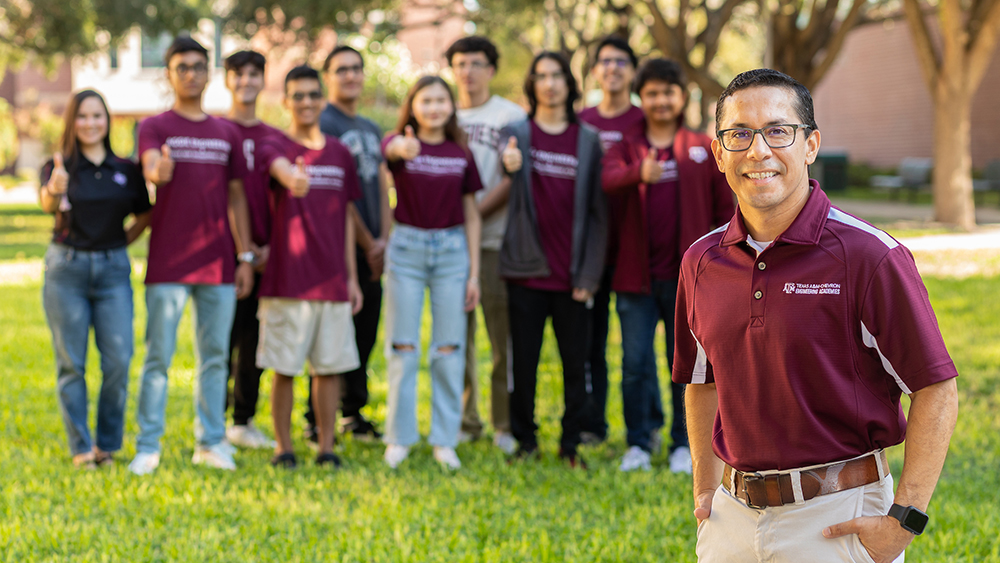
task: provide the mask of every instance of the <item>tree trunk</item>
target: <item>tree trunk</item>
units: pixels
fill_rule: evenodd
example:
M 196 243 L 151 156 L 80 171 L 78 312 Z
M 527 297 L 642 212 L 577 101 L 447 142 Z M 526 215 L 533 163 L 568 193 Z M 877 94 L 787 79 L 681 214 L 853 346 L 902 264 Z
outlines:
M 939 76 L 934 95 L 934 150 L 933 187 L 935 214 L 935 220 L 970 231 L 976 225 L 971 172 L 971 111 L 973 91 L 961 69 L 946 69 Z

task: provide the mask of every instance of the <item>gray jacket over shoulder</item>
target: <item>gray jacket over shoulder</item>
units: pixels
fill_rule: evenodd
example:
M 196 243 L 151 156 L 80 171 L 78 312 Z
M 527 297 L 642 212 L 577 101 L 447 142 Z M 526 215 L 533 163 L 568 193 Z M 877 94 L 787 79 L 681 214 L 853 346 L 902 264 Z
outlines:
M 573 287 L 596 292 L 601 280 L 605 260 L 608 223 L 607 203 L 601 185 L 602 151 L 598 132 L 585 123 L 579 123 L 580 129 L 577 144 L 578 169 L 575 184 L 570 274 Z M 547 278 L 551 273 L 537 227 L 537 215 L 532 190 L 531 123 L 529 118 L 503 128 L 500 139 L 506 139 L 513 135 L 522 151 L 522 168 L 510 175 L 512 181 L 508 203 L 508 222 L 499 258 L 499 275 L 508 279 Z

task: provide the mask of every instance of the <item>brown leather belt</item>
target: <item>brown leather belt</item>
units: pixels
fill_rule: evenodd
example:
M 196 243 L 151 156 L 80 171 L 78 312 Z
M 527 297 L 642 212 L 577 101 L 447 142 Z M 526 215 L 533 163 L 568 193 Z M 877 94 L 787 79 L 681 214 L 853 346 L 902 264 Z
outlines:
M 845 490 L 880 481 L 879 461 L 887 475 L 888 465 L 884 451 L 881 451 L 845 462 L 839 462 L 799 472 L 802 496 L 802 500 L 806 501 L 818 496 Z M 792 472 L 771 474 L 738 471 L 726 463 L 722 482 L 723 486 L 751 508 L 764 508 L 796 503 Z

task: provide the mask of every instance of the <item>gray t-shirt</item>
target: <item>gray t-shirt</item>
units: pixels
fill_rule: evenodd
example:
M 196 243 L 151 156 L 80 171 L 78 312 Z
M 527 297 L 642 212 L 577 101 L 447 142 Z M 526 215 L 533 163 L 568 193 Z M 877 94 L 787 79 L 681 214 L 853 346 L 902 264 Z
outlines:
M 320 117 L 320 128 L 323 133 L 336 137 L 347 147 L 354 158 L 362 195 L 355 203 L 364 223 L 374 237 L 378 237 L 380 233 L 380 165 L 383 160 L 381 149 L 382 130 L 373 121 L 359 115 L 354 117 L 349 116 L 332 104 L 327 104 Z
M 502 180 L 503 172 L 500 161 L 501 152 L 509 139 L 499 137 L 501 129 L 511 123 L 523 120 L 527 113 L 517 104 L 494 94 L 484 105 L 473 108 L 456 110 L 459 124 L 468 135 L 468 144 L 476 163 L 484 189 L 476 193 L 477 201 L 481 201 Z M 481 248 L 496 250 L 501 249 L 506 223 L 506 206 L 483 222 Z

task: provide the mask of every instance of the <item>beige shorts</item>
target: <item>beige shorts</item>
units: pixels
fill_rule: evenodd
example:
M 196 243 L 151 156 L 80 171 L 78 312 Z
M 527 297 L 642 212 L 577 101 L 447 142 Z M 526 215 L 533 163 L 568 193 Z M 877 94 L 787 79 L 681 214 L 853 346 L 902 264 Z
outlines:
M 255 365 L 263 369 L 271 369 L 285 376 L 300 375 L 307 358 L 314 375 L 329 375 L 345 373 L 360 367 L 352 313 L 350 303 L 279 298 L 261 298 L 258 311 L 260 323 L 260 332 Z

